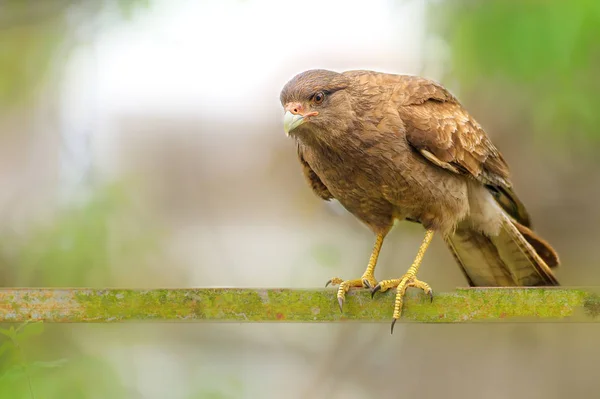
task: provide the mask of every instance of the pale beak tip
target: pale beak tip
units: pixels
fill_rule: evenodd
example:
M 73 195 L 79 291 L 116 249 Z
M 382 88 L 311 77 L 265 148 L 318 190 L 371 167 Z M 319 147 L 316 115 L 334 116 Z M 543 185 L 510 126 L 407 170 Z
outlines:
M 304 117 L 301 115 L 293 114 L 289 111 L 286 111 L 283 122 L 285 134 L 289 137 L 289 133 L 297 127 L 304 123 L 305 121 Z

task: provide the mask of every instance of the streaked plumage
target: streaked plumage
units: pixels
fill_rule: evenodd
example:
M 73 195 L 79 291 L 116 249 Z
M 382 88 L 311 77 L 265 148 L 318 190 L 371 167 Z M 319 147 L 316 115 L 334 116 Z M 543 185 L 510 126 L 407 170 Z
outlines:
M 558 265 L 558 257 L 550 245 L 533 233 L 528 213 L 513 191 L 507 164 L 479 124 L 445 88 L 430 80 L 414 76 L 385 74 L 369 71 L 351 71 L 340 73 L 323 70 L 312 70 L 296 75 L 281 91 L 281 102 L 288 111 L 309 117 L 288 132 L 297 142 L 298 155 L 308 182 L 317 195 L 325 200 L 334 198 L 375 233 L 385 236 L 396 219 L 420 222 L 426 229 L 440 232 L 462 268 L 469 283 L 476 286 L 554 285 L 558 283 L 549 267 Z M 315 93 L 324 93 L 322 102 L 315 101 Z

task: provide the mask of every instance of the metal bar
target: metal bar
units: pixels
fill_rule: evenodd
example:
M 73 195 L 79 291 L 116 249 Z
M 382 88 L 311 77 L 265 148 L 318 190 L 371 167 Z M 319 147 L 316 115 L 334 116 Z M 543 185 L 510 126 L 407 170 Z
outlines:
M 104 289 L 82 288 L 0 288 L 0 322 L 16 323 L 39 320 L 62 323 L 69 322 L 83 323 L 94 322 L 152 321 L 265 322 L 331 322 L 349 320 L 368 322 L 390 321 L 392 315 L 394 292 L 378 293 L 373 300 L 367 290 L 350 290 L 342 314 L 339 310 L 334 289 L 259 289 L 225 288 L 167 289 Z M 470 288 L 437 294 L 432 303 L 417 290 L 410 290 L 405 299 L 401 321 L 436 323 L 455 323 L 479 321 L 542 322 L 600 322 L 600 295 L 589 288 Z

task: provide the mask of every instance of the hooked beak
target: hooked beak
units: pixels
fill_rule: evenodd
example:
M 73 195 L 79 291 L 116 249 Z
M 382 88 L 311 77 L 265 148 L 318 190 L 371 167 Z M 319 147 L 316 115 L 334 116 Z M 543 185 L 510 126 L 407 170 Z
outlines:
M 284 130 L 287 136 L 289 136 L 289 133 L 299 126 L 303 124 L 308 121 L 310 117 L 318 115 L 318 111 L 303 113 L 303 108 L 301 104 L 295 103 L 291 103 L 286 105 L 285 109 L 286 111 L 283 122 L 284 122 Z
M 306 120 L 304 116 L 299 114 L 294 114 L 290 111 L 286 111 L 283 122 L 284 122 L 284 130 L 287 136 L 289 136 L 289 133 L 294 129 L 304 123 L 305 123 Z

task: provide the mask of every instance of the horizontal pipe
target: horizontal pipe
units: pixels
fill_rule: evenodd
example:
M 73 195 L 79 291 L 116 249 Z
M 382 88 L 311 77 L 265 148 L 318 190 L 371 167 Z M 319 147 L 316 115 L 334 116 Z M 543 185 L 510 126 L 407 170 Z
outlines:
M 207 288 L 173 289 L 61 288 L 0 288 L 0 322 L 16 323 L 41 320 L 46 322 L 73 323 L 139 321 L 276 322 L 331 322 L 349 320 L 368 322 L 390 321 L 393 309 L 394 291 L 378 294 L 372 300 L 367 289 L 351 290 L 347 296 L 343 312 L 339 311 L 335 289 L 289 289 Z M 542 321 L 563 322 L 600 322 L 600 296 L 592 289 L 559 287 L 555 288 L 468 288 L 436 294 L 432 303 L 419 290 L 408 290 L 400 322 L 451 323 L 482 321 L 538 322 Z

